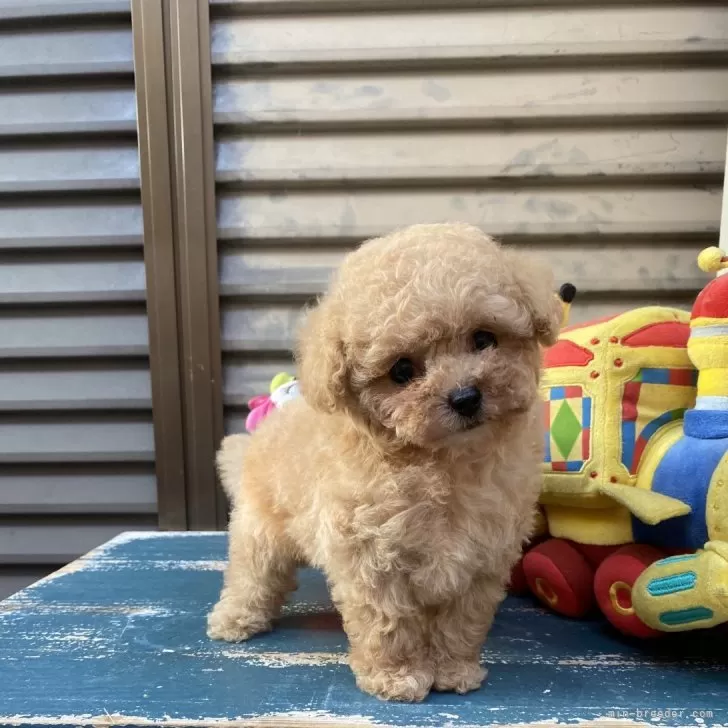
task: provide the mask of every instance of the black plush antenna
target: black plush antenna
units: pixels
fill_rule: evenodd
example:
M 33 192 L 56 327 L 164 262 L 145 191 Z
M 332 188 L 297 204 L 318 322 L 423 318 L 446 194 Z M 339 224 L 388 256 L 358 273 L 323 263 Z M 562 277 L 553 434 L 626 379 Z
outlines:
M 558 295 L 562 302 L 562 322 L 561 327 L 562 329 L 568 325 L 569 314 L 572 303 L 576 296 L 577 290 L 573 284 L 569 283 L 565 283 L 560 287 Z

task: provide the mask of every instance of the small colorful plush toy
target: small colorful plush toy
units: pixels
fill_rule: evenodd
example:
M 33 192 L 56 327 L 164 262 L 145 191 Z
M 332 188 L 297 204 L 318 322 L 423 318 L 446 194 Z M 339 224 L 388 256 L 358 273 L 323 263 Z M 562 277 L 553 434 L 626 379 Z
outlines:
M 632 636 L 654 636 L 658 633 L 711 627 L 728 621 L 728 274 L 728 258 L 714 247 L 698 256 L 700 269 L 718 274 L 699 294 L 691 314 L 663 307 L 640 308 L 605 320 L 565 329 L 558 343 L 546 352 L 543 385 L 546 423 L 542 529 L 512 577 L 513 589 L 530 589 L 544 604 L 567 616 L 583 616 L 595 602 L 616 628 Z
M 249 413 L 246 419 L 246 429 L 250 434 L 257 428 L 262 421 L 272 410 L 280 407 L 299 396 L 299 386 L 297 380 L 292 376 L 286 373 L 278 373 L 270 383 L 270 395 L 258 395 L 248 402 Z

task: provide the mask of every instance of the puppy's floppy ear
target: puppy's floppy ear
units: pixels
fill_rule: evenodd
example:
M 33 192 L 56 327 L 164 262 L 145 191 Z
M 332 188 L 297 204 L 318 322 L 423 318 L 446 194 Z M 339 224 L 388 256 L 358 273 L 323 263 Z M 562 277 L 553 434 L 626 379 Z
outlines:
M 548 265 L 523 252 L 508 250 L 506 253 L 518 291 L 516 295 L 529 312 L 533 324 L 535 336 L 543 346 L 552 346 L 557 340 L 560 332 L 563 315 L 563 303 L 556 292 L 552 270 Z
M 306 314 L 299 333 L 297 356 L 298 370 L 302 394 L 310 406 L 322 412 L 333 412 L 344 406 L 347 392 L 347 364 L 341 334 L 341 317 L 340 304 L 331 297 L 325 297 L 315 307 L 310 309 Z

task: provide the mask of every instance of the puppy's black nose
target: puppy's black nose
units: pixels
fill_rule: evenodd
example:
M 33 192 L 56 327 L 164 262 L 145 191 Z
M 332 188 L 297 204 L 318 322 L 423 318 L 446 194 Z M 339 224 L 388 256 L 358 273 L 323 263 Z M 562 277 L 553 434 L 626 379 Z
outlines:
M 454 411 L 463 416 L 470 418 L 475 416 L 479 411 L 482 400 L 482 394 L 476 387 L 472 386 L 455 389 L 449 395 L 448 400 L 451 407 Z

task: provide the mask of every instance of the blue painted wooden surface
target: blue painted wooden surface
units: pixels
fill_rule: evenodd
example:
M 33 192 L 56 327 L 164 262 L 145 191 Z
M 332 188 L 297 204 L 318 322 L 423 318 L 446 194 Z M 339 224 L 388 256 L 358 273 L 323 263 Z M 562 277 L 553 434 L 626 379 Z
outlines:
M 239 725 L 302 725 L 475 726 L 566 722 L 628 725 L 711 726 L 728 725 L 728 639 L 718 633 L 677 636 L 658 643 L 630 643 L 616 636 L 601 620 L 574 622 L 544 613 L 528 600 L 509 599 L 502 607 L 483 655 L 491 671 L 486 688 L 467 696 L 434 693 L 423 705 L 389 705 L 358 692 L 345 660 L 346 640 L 330 604 L 323 579 L 316 572 L 302 572 L 299 587 L 275 632 L 240 645 L 209 642 L 205 634 L 205 616 L 219 593 L 226 547 L 223 534 L 142 534 L 124 534 L 76 563 L 0 604 L 0 724 L 5 725 Z

